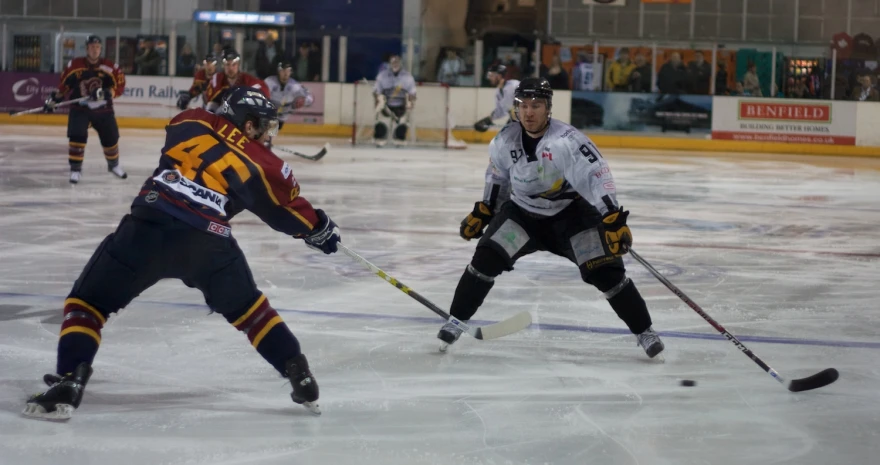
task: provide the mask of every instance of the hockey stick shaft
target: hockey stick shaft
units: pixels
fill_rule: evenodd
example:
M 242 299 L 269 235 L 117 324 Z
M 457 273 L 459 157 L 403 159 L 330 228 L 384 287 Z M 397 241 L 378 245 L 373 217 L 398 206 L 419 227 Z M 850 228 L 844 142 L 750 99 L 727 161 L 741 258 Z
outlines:
M 480 327 L 472 327 L 452 316 L 413 290 L 385 272 L 340 242 L 339 247 L 343 252 L 379 277 L 391 284 L 441 317 L 457 326 L 475 338 L 480 340 L 493 339 L 512 334 L 528 327 L 532 321 L 529 312 L 522 312 L 507 319 L 496 323 Z
M 667 279 L 649 263 L 637 253 L 633 250 L 629 249 L 630 255 L 641 264 L 655 277 L 686 304 L 718 331 L 748 357 L 780 383 L 785 385 L 786 381 L 777 371 L 772 368 L 756 355 L 720 324 L 706 313 L 703 309 Z
M 40 113 L 44 112 L 44 108 L 45 107 L 41 106 L 15 113 L 13 113 L 9 116 L 16 116 L 23 115 L 27 114 Z M 55 109 L 56 108 L 67 106 L 84 101 L 88 100 L 91 98 L 88 96 L 72 100 L 61 102 L 55 105 Z
M 329 143 L 325 143 L 325 144 L 319 152 L 314 155 L 310 155 L 304 154 L 291 150 L 287 149 L 283 147 L 273 147 L 279 150 L 292 155 L 312 161 L 317 161 L 324 157 L 329 149 Z

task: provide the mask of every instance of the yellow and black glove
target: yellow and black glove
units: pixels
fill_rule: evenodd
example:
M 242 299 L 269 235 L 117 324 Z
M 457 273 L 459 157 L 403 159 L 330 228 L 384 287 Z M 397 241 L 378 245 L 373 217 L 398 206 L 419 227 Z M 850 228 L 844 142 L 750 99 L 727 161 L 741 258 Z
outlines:
M 486 227 L 493 216 L 493 212 L 486 203 L 481 201 L 475 203 L 473 211 L 461 222 L 460 231 L 460 236 L 464 239 L 468 241 L 475 238 L 480 238 L 483 234 L 483 229 Z
M 623 210 L 622 206 L 616 211 L 607 213 L 602 219 L 602 231 L 606 250 L 608 254 L 617 257 L 627 253 L 632 244 L 632 234 L 630 229 L 626 224 L 626 220 L 630 212 Z

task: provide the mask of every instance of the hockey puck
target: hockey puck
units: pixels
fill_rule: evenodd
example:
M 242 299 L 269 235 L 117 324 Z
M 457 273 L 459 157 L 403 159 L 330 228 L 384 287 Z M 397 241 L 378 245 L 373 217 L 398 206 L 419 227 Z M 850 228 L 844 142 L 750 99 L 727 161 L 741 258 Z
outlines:
M 696 386 L 696 382 L 693 380 L 681 380 L 680 384 L 682 385 L 680 386 L 691 387 Z

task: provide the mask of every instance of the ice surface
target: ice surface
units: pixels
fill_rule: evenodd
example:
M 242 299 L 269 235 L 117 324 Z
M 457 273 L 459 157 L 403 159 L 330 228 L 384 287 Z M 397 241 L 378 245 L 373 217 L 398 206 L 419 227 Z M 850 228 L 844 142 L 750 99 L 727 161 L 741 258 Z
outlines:
M 71 421 L 60 424 L 24 419 L 19 415 L 27 396 L 42 389 L 41 375 L 53 371 L 62 300 L 96 246 L 116 226 L 144 178 L 152 171 L 162 140 L 160 131 L 123 131 L 119 150 L 130 179 L 121 181 L 107 173 L 94 132 L 86 152 L 84 179 L 75 188 L 67 184 L 65 128 L 0 126 L 0 464 L 445 464 L 734 464 L 877 464 L 880 425 L 878 276 L 880 252 L 880 162 L 862 159 L 698 154 L 606 150 L 640 253 L 775 369 L 791 379 L 834 366 L 842 372 L 839 382 L 820 390 L 793 395 L 768 376 L 629 258 L 628 272 L 645 296 L 666 346 L 665 363 L 650 362 L 598 292 L 580 281 L 576 267 L 551 255 L 537 254 L 519 261 L 514 272 L 502 275 L 476 318 L 491 322 L 530 310 L 536 323 L 524 332 L 491 342 L 464 337 L 445 355 L 438 354 L 435 335 L 442 322 L 427 309 L 340 254 L 327 257 L 271 230 L 248 213 L 236 218 L 233 229 L 252 266 L 256 281 L 301 341 L 321 388 L 323 416 L 315 418 L 289 400 L 290 389 L 222 317 L 209 314 L 199 293 L 175 281 L 162 281 L 108 321 L 84 402 Z M 458 239 L 458 223 L 481 195 L 486 156 L 484 146 L 461 151 L 352 148 L 336 141 L 329 155 L 317 164 L 288 157 L 306 198 L 327 211 L 341 227 L 345 244 L 445 309 L 475 245 Z M 324 141 L 278 141 L 301 152 L 317 151 Z M 696 379 L 697 387 L 681 388 L 680 379 Z

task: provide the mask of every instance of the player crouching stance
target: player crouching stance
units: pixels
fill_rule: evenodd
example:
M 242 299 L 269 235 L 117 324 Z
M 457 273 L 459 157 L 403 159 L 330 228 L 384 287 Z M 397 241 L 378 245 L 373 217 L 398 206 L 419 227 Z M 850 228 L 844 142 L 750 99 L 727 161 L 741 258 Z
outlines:
M 473 257 L 460 280 L 451 305 L 450 314 L 463 322 L 472 318 L 494 285 L 495 278 L 505 271 L 512 271 L 514 263 L 521 257 L 537 251 L 546 251 L 567 258 L 578 266 L 582 279 L 602 292 L 612 308 L 636 336 L 639 344 L 651 359 L 663 351 L 664 345 L 654 330 L 648 310 L 634 283 L 626 276 L 622 257 L 633 241 L 626 219 L 629 213 L 617 204 L 615 186 L 608 165 L 591 140 L 572 126 L 551 118 L 552 91 L 547 80 L 542 78 L 526 78 L 516 88 L 515 99 L 518 122 L 509 122 L 490 143 L 490 159 L 483 198 L 461 224 L 460 235 L 467 240 L 480 238 Z M 442 351 L 458 339 L 462 331 L 458 326 L 447 322 L 438 333 Z
M 334 222 L 299 195 L 300 188 L 289 166 L 262 145 L 277 129 L 277 110 L 262 93 L 248 87 L 234 88 L 217 116 L 202 109 L 187 110 L 174 117 L 166 128 L 166 143 L 153 176 L 147 179 L 134 201 L 130 212 L 94 252 L 64 303 L 64 317 L 57 349 L 57 375 L 45 375 L 49 389 L 28 399 L 23 414 L 32 418 L 68 420 L 81 401 L 92 371 L 91 365 L 101 342 L 101 331 L 110 315 L 127 306 L 138 295 L 164 277 L 181 279 L 186 285 L 201 290 L 209 307 L 246 335 L 257 352 L 292 384 L 292 400 L 318 414 L 318 385 L 297 340 L 255 284 L 249 265 L 232 235 L 228 220 L 246 208 L 274 229 L 303 240 L 310 246 L 328 254 L 336 252 L 341 233 Z
M 374 141 L 378 147 L 383 147 L 387 142 L 390 131 L 394 145 L 404 145 L 407 137 L 409 115 L 414 106 L 416 95 L 416 88 L 414 79 L 410 73 L 402 68 L 399 56 L 393 55 L 389 61 L 389 67 L 381 71 L 377 76 L 374 88 L 374 94 L 376 103 L 375 112 L 376 122 L 374 128 Z

